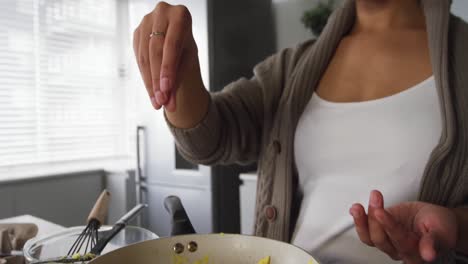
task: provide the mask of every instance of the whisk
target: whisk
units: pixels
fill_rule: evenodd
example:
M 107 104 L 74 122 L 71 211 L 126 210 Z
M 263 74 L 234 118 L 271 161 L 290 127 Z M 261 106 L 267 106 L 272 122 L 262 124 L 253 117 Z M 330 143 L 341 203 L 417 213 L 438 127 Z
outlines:
M 86 227 L 74 242 L 67 254 L 67 256 L 72 256 L 81 252 L 87 252 L 94 247 L 99 239 L 98 230 L 105 220 L 107 216 L 109 204 L 110 194 L 107 190 L 104 190 L 98 198 L 87 219 L 87 225 Z

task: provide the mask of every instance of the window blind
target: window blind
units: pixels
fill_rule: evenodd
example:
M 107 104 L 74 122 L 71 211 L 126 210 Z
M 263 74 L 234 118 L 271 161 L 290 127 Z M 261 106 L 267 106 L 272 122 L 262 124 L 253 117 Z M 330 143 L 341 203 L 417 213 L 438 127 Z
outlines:
M 0 166 L 12 166 L 24 164 L 90 159 L 125 155 L 129 150 L 124 117 L 125 113 L 123 84 L 118 72 L 117 13 L 117 0 L 1 0 L 0 5 Z

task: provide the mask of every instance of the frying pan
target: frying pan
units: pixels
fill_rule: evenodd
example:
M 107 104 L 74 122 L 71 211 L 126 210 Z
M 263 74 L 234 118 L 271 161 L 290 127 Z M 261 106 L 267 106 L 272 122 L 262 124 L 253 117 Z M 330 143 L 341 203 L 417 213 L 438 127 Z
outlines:
M 147 241 L 121 248 L 99 257 L 90 262 L 90 264 L 126 264 L 130 263 L 143 264 L 151 263 L 160 264 L 257 264 L 262 259 L 266 257 L 271 257 L 271 264 L 316 264 L 318 263 L 311 255 L 299 248 L 289 244 L 274 240 L 258 237 L 234 234 L 185 234 L 195 232 L 180 201 L 177 197 L 172 196 L 165 199 L 165 206 L 172 217 L 172 226 L 171 237 L 157 239 Z

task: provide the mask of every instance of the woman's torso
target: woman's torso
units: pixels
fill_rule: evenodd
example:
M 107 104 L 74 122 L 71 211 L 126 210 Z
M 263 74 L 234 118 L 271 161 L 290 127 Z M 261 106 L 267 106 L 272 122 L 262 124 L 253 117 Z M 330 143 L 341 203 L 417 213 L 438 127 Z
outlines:
M 432 149 L 437 145 L 441 132 L 442 124 L 436 87 L 432 73 L 426 33 L 424 29 L 414 29 L 380 33 L 363 33 L 349 36 L 342 39 L 313 96 L 300 119 L 295 138 L 295 154 L 299 175 L 299 189 L 305 194 L 294 236 L 293 242 L 316 254 L 320 254 L 329 261 L 338 261 L 360 255 L 368 255 L 369 263 L 382 262 L 389 259 L 382 253 L 370 251 L 359 240 L 352 228 L 352 219 L 347 212 L 353 202 L 365 203 L 371 189 L 381 189 L 391 203 L 416 199 L 423 172 Z M 346 248 L 352 248 L 353 254 L 346 254 Z M 338 251 L 335 256 L 329 254 L 334 251 Z M 354 259 L 361 264 L 362 259 Z
M 371 101 L 350 103 L 336 103 L 327 101 L 314 94 L 300 119 L 295 138 L 295 154 L 299 177 L 299 185 L 304 197 L 293 239 L 293 243 L 311 252 L 325 263 L 393 263 L 388 257 L 374 249 L 369 248 L 360 242 L 353 228 L 353 221 L 348 212 L 351 205 L 356 202 L 366 204 L 370 190 L 380 189 L 386 198 L 386 206 L 405 201 L 416 200 L 422 175 L 432 149 L 437 145 L 441 135 L 442 123 L 434 78 L 431 77 L 419 84 L 398 94 Z

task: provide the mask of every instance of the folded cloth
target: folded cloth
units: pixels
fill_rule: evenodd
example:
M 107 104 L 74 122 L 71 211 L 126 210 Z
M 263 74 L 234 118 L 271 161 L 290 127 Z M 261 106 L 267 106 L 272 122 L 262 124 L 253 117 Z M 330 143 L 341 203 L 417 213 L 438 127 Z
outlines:
M 7 254 L 14 250 L 22 250 L 24 245 L 26 241 L 36 236 L 38 229 L 35 224 L 0 224 L 0 254 Z M 16 256 L 11 256 L 9 257 L 0 258 L 0 264 L 24 264 L 25 262 L 24 257 Z

